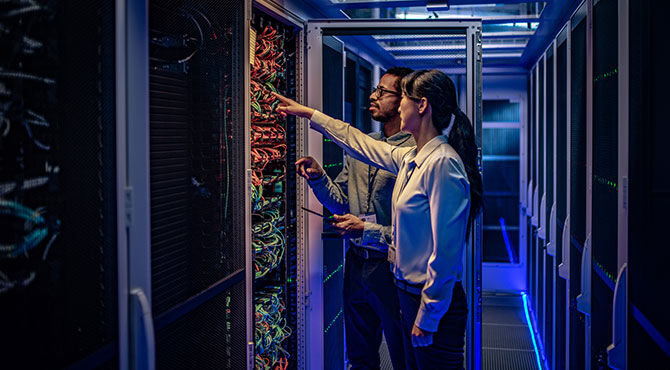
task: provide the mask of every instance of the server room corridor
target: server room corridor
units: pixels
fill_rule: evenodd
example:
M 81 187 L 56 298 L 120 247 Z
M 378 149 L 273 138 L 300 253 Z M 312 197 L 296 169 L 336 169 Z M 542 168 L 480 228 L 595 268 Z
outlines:
M 670 249 L 662 233 L 670 222 L 670 172 L 667 165 L 670 131 L 665 112 L 670 97 L 664 1 L 639 0 L 0 0 L 0 369 L 226 369 L 295 370 L 404 369 L 523 370 L 670 369 L 670 322 L 667 318 Z M 483 209 L 468 215 L 482 198 Z

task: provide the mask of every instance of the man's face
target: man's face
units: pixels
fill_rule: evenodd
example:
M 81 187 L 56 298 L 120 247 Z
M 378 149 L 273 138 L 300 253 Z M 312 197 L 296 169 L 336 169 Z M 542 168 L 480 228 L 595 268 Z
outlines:
M 396 90 L 396 84 L 400 78 L 396 76 L 385 74 L 380 80 L 376 90 L 370 95 L 370 110 L 373 119 L 383 123 L 387 122 L 394 118 L 398 113 L 398 108 L 401 98 L 401 93 Z

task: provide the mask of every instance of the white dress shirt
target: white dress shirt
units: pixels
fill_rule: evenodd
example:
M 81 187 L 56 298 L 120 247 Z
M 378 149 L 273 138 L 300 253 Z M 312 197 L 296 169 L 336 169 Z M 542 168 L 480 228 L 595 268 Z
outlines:
M 416 147 L 397 147 L 374 139 L 348 124 L 315 110 L 310 123 L 312 128 L 322 133 L 343 148 L 351 157 L 396 174 L 397 178 L 392 197 L 392 232 L 393 242 L 391 248 L 395 248 L 395 262 L 392 266 L 396 279 L 412 284 L 423 284 L 420 306 L 414 324 L 425 331 L 436 332 L 441 319 L 450 306 L 454 284 L 462 279 L 463 255 L 470 204 L 469 182 L 462 160 L 443 135 L 433 138 L 417 153 Z

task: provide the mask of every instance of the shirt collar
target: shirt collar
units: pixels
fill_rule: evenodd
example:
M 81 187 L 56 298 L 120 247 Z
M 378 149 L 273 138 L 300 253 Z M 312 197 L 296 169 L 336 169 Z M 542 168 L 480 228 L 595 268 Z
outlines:
M 390 144 L 395 145 L 400 145 L 410 138 L 412 135 L 409 133 L 404 131 L 400 131 L 395 134 L 387 138 L 386 137 L 386 141 Z M 381 138 L 385 137 L 384 133 L 382 128 L 381 133 Z
M 414 158 L 410 159 L 410 161 L 414 161 L 418 168 L 420 167 L 430 154 L 437 148 L 443 144 L 447 144 L 447 137 L 443 135 L 438 135 L 425 144 L 423 148 L 419 152 L 415 154 Z

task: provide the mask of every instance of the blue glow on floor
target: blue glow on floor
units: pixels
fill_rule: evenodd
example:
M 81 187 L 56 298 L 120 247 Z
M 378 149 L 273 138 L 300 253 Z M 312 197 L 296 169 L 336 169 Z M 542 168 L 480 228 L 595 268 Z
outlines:
M 538 344 L 536 340 L 535 332 L 530 315 L 529 310 L 529 306 L 527 294 L 525 292 L 521 292 L 523 303 L 524 311 L 526 319 L 533 345 L 537 363 L 538 369 L 542 370 L 543 369 L 549 369 L 548 366 L 543 367 L 542 364 L 541 357 L 543 358 L 545 356 L 541 356 Z

